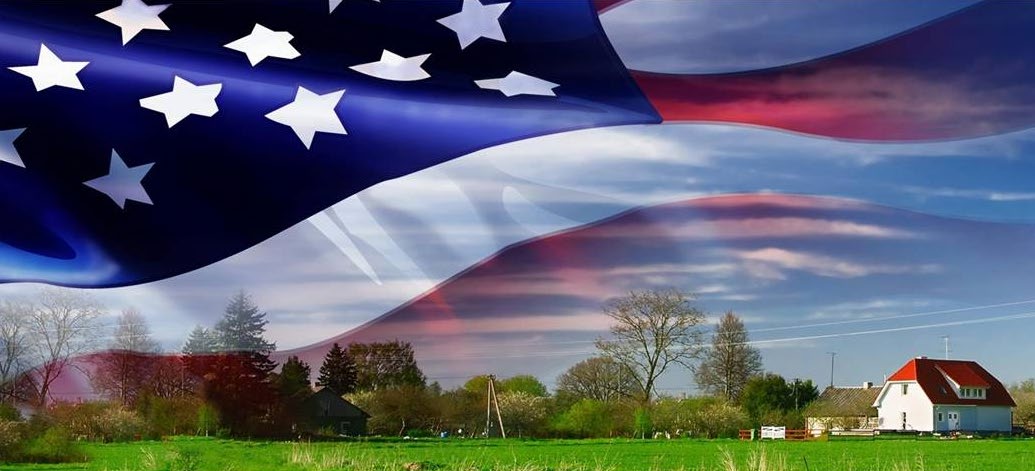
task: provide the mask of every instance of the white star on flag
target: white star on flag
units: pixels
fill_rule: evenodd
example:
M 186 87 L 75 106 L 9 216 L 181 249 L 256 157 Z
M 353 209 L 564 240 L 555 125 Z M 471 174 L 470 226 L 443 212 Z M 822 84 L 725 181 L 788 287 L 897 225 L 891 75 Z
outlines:
M 559 86 L 558 84 L 525 74 L 513 71 L 506 76 L 502 78 L 479 80 L 475 81 L 476 85 L 483 89 L 487 89 L 498 90 L 508 97 L 525 94 L 525 95 L 556 96 L 552 89 Z
M 507 42 L 498 19 L 508 7 L 510 3 L 503 3 L 484 5 L 478 0 L 464 0 L 461 11 L 455 14 L 439 19 L 438 22 L 453 30 L 457 35 L 462 50 L 480 38 L 487 38 Z
M 90 62 L 66 62 L 57 57 L 45 44 L 41 44 L 37 65 L 29 66 L 8 67 L 13 71 L 31 78 L 37 91 L 41 91 L 54 86 L 58 86 L 81 90 L 85 90 L 76 74 L 83 69 Z
M 144 30 L 151 30 L 168 31 L 169 28 L 159 16 L 170 4 L 148 6 L 141 0 L 123 0 L 120 6 L 98 13 L 96 16 L 121 28 L 122 44 L 126 45 L 131 39 Z
M 267 57 L 273 57 L 287 59 L 299 58 L 300 54 L 290 43 L 294 36 L 287 31 L 274 31 L 259 24 L 255 24 L 252 32 L 248 35 L 225 45 L 225 47 L 245 53 L 252 66 L 256 65 Z
M 212 116 L 219 110 L 215 100 L 221 91 L 222 84 L 196 85 L 178 76 L 174 76 L 173 91 L 141 99 L 139 104 L 144 108 L 150 109 L 164 114 L 169 128 L 192 114 L 208 117 Z
M 24 164 L 14 145 L 14 141 L 26 130 L 24 128 L 0 131 L 0 161 L 9 163 L 24 168 Z
M 84 185 L 103 193 L 113 200 L 120 208 L 125 209 L 126 200 L 131 200 L 151 205 L 152 201 L 142 185 L 142 180 L 154 164 L 150 163 L 129 168 L 113 148 L 112 151 L 109 172 L 106 176 L 101 177 L 85 182 Z
M 400 56 L 387 50 L 383 50 L 382 55 L 379 61 L 356 65 L 350 68 L 366 75 L 387 80 L 398 81 L 416 81 L 425 79 L 431 76 L 420 66 L 429 58 L 431 54 L 426 54 L 409 57 Z
M 320 95 L 299 86 L 294 101 L 267 114 L 266 117 L 278 123 L 291 127 L 308 150 L 310 148 L 316 132 L 322 132 L 343 135 L 347 133 L 340 119 L 336 113 L 335 108 L 345 93 L 344 89 Z

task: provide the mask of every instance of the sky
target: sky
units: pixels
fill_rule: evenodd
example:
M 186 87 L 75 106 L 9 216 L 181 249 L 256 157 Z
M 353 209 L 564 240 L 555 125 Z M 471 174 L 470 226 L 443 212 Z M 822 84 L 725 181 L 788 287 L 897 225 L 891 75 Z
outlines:
M 536 374 L 549 385 L 566 368 L 593 353 L 592 340 L 605 334 L 608 322 L 599 307 L 631 289 L 673 286 L 698 294 L 698 304 L 713 319 L 730 309 L 742 317 L 763 355 L 766 370 L 826 385 L 830 374 L 830 352 L 836 352 L 834 383 L 851 385 L 882 380 L 914 355 L 943 356 L 943 336 L 949 336 L 952 358 L 975 359 L 1007 383 L 1035 376 L 1022 359 L 1035 353 L 1026 335 L 1035 325 L 1030 259 L 1035 232 L 1034 133 L 1030 130 L 946 142 L 870 143 L 829 139 L 766 128 L 712 123 L 687 123 L 593 129 L 540 137 L 493 147 L 370 188 L 235 256 L 186 274 L 144 285 L 90 291 L 114 313 L 131 306 L 144 313 L 165 350 L 177 351 L 193 325 L 212 325 L 231 295 L 243 288 L 269 316 L 268 336 L 282 349 L 310 352 L 330 338 L 403 338 L 415 342 L 419 362 L 430 378 L 450 387 L 475 374 Z M 878 41 L 969 5 L 969 1 L 874 2 L 864 8 L 851 2 L 680 2 L 636 0 L 604 13 L 602 23 L 621 59 L 632 69 L 673 73 L 725 73 L 776 67 L 829 55 Z M 676 394 L 696 391 L 685 370 L 666 375 L 661 389 Z M 416 311 L 437 298 L 451 299 L 442 320 Z M 31 296 L 36 284 L 0 285 L 0 296 Z M 354 330 L 385 315 L 395 320 Z

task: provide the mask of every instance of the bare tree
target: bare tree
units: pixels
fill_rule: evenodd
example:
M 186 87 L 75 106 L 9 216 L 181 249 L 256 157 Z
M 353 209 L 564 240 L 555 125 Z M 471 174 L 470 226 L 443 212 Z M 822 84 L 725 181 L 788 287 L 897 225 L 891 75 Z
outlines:
M 604 402 L 610 402 L 633 397 L 638 389 L 638 385 L 635 372 L 625 365 L 609 357 L 592 357 L 574 365 L 557 378 L 557 395 L 566 395 L 576 399 L 592 399 Z
M 697 384 L 705 391 L 730 401 L 737 400 L 749 379 L 762 373 L 762 359 L 759 350 L 750 345 L 747 331 L 743 323 L 731 310 L 724 315 L 717 326 L 713 336 L 711 348 L 707 350 L 701 363 L 695 371 Z
M 156 353 L 160 351 L 160 346 L 153 338 L 146 320 L 136 309 L 132 308 L 123 311 L 117 320 L 112 342 L 109 348 L 142 353 Z
M 29 331 L 33 339 L 33 358 L 35 365 L 31 377 L 34 390 L 34 401 L 39 405 L 45 404 L 50 394 L 50 389 L 55 380 L 62 374 L 75 356 L 87 352 L 95 346 L 98 330 L 97 320 L 102 314 L 100 306 L 92 297 L 81 291 L 53 288 L 47 288 L 40 291 L 38 300 L 29 312 L 28 319 Z
M 31 346 L 30 341 L 28 319 L 31 307 L 23 303 L 5 301 L 0 306 L 0 403 L 7 403 L 16 399 L 18 379 L 30 365 Z
M 611 358 L 635 372 L 639 398 L 645 404 L 650 402 L 658 378 L 671 366 L 678 364 L 692 369 L 692 363 L 699 355 L 702 343 L 702 333 L 698 327 L 704 322 L 705 314 L 691 304 L 693 297 L 673 289 L 666 290 L 635 291 L 608 304 L 603 311 L 616 322 L 610 328 L 611 339 L 597 339 L 596 345 L 603 355 Z
M 96 390 L 127 405 L 133 405 L 143 392 L 152 384 L 157 360 L 156 355 L 160 349 L 159 345 L 152 337 L 145 318 L 135 309 L 126 309 L 118 318 L 109 350 L 98 355 L 94 360 L 96 367 L 91 381 Z

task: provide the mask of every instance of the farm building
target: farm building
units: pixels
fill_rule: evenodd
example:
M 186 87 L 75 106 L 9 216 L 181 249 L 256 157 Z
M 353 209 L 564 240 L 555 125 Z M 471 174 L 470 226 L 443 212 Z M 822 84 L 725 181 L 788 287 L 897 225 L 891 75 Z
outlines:
M 1011 432 L 1012 409 L 1016 404 L 1002 383 L 976 362 L 970 361 L 929 359 L 925 357 L 918 357 L 908 362 L 890 377 L 872 405 L 878 410 L 878 430 L 889 430 L 925 432 Z
M 331 429 L 338 434 L 352 436 L 364 435 L 366 431 L 367 421 L 370 415 L 329 388 L 319 388 L 305 400 L 305 406 L 308 413 L 308 425 L 314 429 Z
M 874 387 L 873 383 L 866 382 L 860 387 L 827 387 L 822 394 L 805 409 L 806 427 L 814 437 L 828 431 L 840 432 L 855 431 L 869 431 L 877 428 L 877 410 L 873 405 L 882 387 Z

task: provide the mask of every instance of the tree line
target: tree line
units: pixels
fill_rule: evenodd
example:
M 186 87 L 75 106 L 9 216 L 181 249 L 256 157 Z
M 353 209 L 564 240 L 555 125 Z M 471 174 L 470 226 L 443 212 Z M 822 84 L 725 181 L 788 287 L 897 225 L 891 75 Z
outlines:
M 369 432 L 384 435 L 447 433 L 474 436 L 486 433 L 487 376 L 475 376 L 459 387 L 447 390 L 429 381 L 419 367 L 411 344 L 395 341 L 333 345 L 317 369 L 294 356 L 278 365 L 269 358 L 277 346 L 265 338 L 266 316 L 242 290 L 230 299 L 218 323 L 193 328 L 178 355 L 162 355 L 142 314 L 127 309 L 117 318 L 105 353 L 91 356 L 88 371 L 93 388 L 107 399 L 109 407 L 75 408 L 52 400 L 48 390 L 56 377 L 80 354 L 98 348 L 101 308 L 93 299 L 75 290 L 43 290 L 36 303 L 6 303 L 0 306 L 1 378 L 0 402 L 27 401 L 56 416 L 89 412 L 138 418 L 127 422 L 137 436 L 187 433 L 247 436 L 297 433 L 305 418 L 304 402 L 315 387 L 327 387 L 371 413 Z M 742 428 L 765 423 L 802 424 L 800 410 L 818 394 L 811 380 L 790 382 L 763 371 L 760 352 L 750 344 L 744 323 L 732 312 L 725 313 L 708 338 L 705 314 L 693 304 L 693 297 L 674 290 L 635 291 L 604 306 L 604 312 L 613 322 L 608 336 L 597 340 L 598 355 L 575 364 L 558 377 L 552 394 L 539 379 L 525 374 L 503 379 L 496 386 L 503 424 L 520 436 L 644 436 L 657 432 L 698 436 L 727 436 Z M 705 395 L 691 398 L 660 395 L 657 381 L 679 365 Z M 81 424 L 92 421 L 79 416 L 74 422 Z

